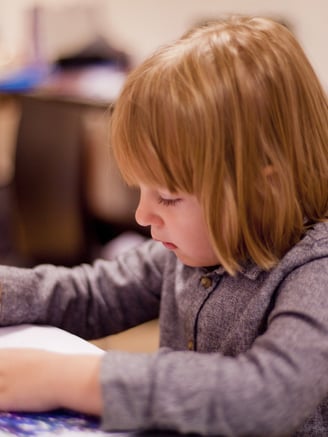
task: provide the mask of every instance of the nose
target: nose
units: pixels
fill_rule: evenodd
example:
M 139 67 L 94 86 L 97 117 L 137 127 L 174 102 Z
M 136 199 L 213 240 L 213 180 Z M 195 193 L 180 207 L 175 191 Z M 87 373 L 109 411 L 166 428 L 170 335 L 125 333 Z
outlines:
M 142 194 L 140 194 L 140 198 L 135 214 L 135 218 L 137 222 L 141 226 L 160 226 L 163 222 L 160 216 L 156 212 L 154 204 Z

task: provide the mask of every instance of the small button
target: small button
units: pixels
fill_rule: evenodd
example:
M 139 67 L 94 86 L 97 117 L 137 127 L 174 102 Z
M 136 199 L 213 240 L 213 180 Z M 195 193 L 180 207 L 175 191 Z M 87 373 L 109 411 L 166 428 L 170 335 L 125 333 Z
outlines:
M 189 340 L 188 343 L 188 350 L 193 350 L 194 348 L 194 342 L 191 340 Z
M 212 279 L 206 276 L 203 276 L 201 279 L 201 284 L 205 289 L 209 288 L 212 284 Z

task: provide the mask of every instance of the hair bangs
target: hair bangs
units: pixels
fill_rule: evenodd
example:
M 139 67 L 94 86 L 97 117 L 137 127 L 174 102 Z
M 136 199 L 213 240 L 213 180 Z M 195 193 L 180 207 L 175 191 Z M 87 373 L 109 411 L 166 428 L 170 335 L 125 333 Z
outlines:
M 126 122 L 122 127 L 117 121 L 114 114 L 111 123 L 111 145 L 116 162 L 123 178 L 129 186 L 136 186 L 142 183 L 161 186 L 166 185 L 166 180 L 162 170 L 162 163 L 154 156 L 153 149 L 150 139 L 146 136 L 146 132 L 142 132 L 138 128 L 138 132 L 134 132 L 128 127 Z
M 146 111 L 142 110 L 142 105 L 139 103 L 141 99 L 137 94 L 137 86 L 129 87 L 128 82 L 116 104 L 110 120 L 110 142 L 116 162 L 124 180 L 131 186 L 135 186 L 141 183 L 145 183 L 158 186 L 166 185 L 166 177 L 163 171 L 163 164 L 157 155 L 153 142 L 149 117 Z
M 197 124 L 194 119 L 190 120 L 190 114 L 193 110 L 189 99 L 181 97 L 181 92 L 186 93 L 175 78 L 174 68 L 162 59 L 161 68 L 156 68 L 156 63 L 153 59 L 152 68 L 148 68 L 148 64 L 142 65 L 129 76 L 121 95 L 117 101 L 111 119 L 111 144 L 116 161 L 124 179 L 131 185 L 137 185 L 143 183 L 165 187 L 172 191 L 179 191 L 192 192 L 194 188 L 194 170 L 193 157 L 195 150 L 195 133 Z

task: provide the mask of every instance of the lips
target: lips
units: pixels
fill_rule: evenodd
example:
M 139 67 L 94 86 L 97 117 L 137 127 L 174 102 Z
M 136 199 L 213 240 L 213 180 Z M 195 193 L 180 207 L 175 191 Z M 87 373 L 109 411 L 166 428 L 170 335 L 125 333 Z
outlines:
M 162 243 L 166 248 L 170 250 L 174 250 L 177 249 L 177 246 L 172 243 L 168 242 L 162 242 Z
M 170 242 L 163 241 L 159 239 L 154 237 L 153 235 L 152 238 L 155 241 L 162 243 L 164 246 L 165 247 L 170 250 L 174 250 L 177 249 L 177 246 L 174 244 Z

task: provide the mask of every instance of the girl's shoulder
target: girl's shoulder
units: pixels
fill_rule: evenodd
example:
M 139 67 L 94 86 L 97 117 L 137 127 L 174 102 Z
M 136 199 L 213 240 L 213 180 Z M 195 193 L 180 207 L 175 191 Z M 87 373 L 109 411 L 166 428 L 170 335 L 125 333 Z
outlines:
M 328 222 L 322 222 L 313 225 L 305 234 L 303 238 L 285 254 L 285 255 L 274 270 L 277 273 L 283 274 L 285 276 L 291 272 L 297 270 L 308 271 L 312 269 L 315 263 L 320 265 L 328 273 Z

